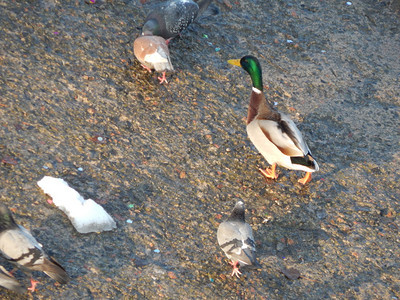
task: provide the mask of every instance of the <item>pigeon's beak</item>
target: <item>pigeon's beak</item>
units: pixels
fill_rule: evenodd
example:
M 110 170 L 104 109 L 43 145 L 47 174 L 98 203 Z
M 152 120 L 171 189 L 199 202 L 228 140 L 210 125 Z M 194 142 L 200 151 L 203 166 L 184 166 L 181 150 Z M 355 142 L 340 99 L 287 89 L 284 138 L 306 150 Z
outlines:
M 230 64 L 241 67 L 240 60 L 241 59 L 233 59 L 226 61 Z

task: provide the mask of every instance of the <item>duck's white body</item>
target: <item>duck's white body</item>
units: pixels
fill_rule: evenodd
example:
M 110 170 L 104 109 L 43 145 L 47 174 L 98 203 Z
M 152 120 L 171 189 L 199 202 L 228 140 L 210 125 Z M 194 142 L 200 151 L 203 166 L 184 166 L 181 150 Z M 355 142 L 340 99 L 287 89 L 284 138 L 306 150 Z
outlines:
M 307 145 L 304 141 L 300 132 L 297 128 L 293 121 L 289 119 L 286 115 L 281 114 L 281 119 L 288 124 L 295 136 L 298 143 L 296 145 L 293 139 L 280 129 L 278 123 L 274 121 L 261 119 L 256 118 L 247 125 L 247 132 L 250 139 L 256 148 L 271 165 L 276 164 L 283 167 L 294 170 L 298 170 L 308 172 L 314 172 L 319 170 L 319 166 L 314 159 L 314 166 L 310 167 L 292 163 L 291 156 L 298 157 L 303 157 L 311 154 Z
M 290 169 L 303 171 L 311 173 L 319 170 L 319 166 L 312 156 L 310 151 L 300 132 L 295 124 L 290 117 L 275 110 L 267 101 L 263 92 L 253 87 L 248 110 L 247 125 L 247 132 L 250 139 L 256 148 L 273 167 L 272 171 L 262 171 L 263 174 L 269 178 L 276 178 L 275 171 L 275 166 L 278 165 Z M 299 182 L 303 183 L 309 182 L 309 173 L 306 178 Z

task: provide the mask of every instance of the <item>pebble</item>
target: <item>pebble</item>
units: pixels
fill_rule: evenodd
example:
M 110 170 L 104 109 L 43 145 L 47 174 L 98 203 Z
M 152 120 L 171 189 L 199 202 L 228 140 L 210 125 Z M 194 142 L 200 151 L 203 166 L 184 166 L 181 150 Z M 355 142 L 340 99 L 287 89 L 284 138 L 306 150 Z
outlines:
M 285 247 L 285 245 L 283 243 L 279 242 L 278 243 L 276 247 L 277 252 L 278 251 L 282 251 Z
M 315 212 L 317 213 L 316 214 L 317 218 L 322 219 L 326 218 L 327 216 L 327 214 L 325 210 L 319 210 Z

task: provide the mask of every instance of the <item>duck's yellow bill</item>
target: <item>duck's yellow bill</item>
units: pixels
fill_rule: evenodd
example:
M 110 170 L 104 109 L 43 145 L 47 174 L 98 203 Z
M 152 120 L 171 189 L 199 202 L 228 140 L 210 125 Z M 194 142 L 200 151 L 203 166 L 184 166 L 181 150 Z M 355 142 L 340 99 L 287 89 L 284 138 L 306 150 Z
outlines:
M 240 63 L 240 59 L 233 59 L 226 61 L 230 64 L 235 65 L 240 67 L 241 66 Z

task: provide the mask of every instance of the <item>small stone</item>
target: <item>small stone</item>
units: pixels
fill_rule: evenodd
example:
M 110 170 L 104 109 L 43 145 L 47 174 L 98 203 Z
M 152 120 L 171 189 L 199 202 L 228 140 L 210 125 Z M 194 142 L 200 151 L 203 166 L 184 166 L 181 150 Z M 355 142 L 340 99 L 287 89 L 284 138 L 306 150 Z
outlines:
M 167 273 L 169 278 L 172 279 L 176 279 L 177 277 L 174 272 L 170 271 Z
M 300 273 L 297 269 L 291 268 L 287 269 L 285 268 L 280 271 L 289 279 L 294 280 L 299 279 L 301 275 Z
M 282 251 L 285 247 L 285 245 L 283 243 L 279 242 L 278 243 L 276 247 L 277 251 Z
M 327 216 L 327 214 L 325 210 L 319 210 L 315 212 L 317 213 L 316 214 L 317 218 L 322 219 L 326 218 Z

